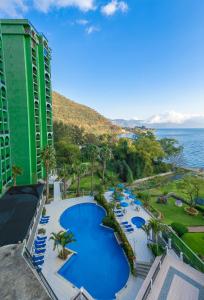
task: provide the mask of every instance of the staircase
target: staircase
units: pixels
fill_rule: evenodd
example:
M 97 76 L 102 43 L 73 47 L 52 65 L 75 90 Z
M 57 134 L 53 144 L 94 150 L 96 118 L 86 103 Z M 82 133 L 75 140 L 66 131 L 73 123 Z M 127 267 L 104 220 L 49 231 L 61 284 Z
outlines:
M 151 267 L 152 263 L 142 262 L 138 261 L 136 264 L 136 275 L 143 278 L 147 278 L 146 277 Z

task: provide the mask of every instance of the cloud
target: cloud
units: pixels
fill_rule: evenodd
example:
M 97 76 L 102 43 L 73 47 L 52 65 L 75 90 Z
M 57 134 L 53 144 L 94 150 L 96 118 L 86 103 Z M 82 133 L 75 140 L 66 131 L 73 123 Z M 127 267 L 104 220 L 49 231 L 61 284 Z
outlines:
M 89 21 L 85 19 L 78 19 L 77 21 L 76 19 L 76 24 L 80 25 L 85 26 L 89 23 Z
M 107 16 L 111 16 L 115 14 L 115 13 L 119 11 L 124 13 L 128 11 L 128 6 L 126 2 L 122 1 L 115 0 L 111 0 L 111 2 L 110 2 L 105 5 L 101 7 L 101 10 L 102 14 L 106 15 Z
M 100 29 L 96 26 L 92 25 L 87 27 L 86 28 L 85 30 L 87 34 L 92 34 L 92 33 L 100 31 Z
M 145 121 L 149 124 L 174 124 L 176 125 L 189 124 L 203 123 L 204 125 L 204 114 L 184 114 L 173 111 L 172 111 L 161 114 L 157 114 L 152 116 L 148 119 Z
M 3 17 L 21 18 L 23 15 L 28 9 L 27 5 L 25 0 L 0 0 L 0 16 Z
M 34 4 L 37 9 L 45 13 L 46 13 L 52 8 L 58 8 L 75 7 L 81 10 L 82 11 L 86 11 L 93 10 L 95 9 L 94 0 L 34 0 Z

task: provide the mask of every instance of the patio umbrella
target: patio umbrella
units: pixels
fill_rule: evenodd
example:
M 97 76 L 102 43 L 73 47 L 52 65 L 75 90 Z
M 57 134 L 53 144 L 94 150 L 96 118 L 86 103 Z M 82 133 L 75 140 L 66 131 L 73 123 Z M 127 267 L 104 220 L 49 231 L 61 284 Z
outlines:
M 138 205 L 142 205 L 142 202 L 140 200 L 136 200 L 135 199 L 134 204 Z
M 125 199 L 125 197 L 123 196 L 121 196 L 117 199 L 120 201 L 126 200 Z
M 126 202 L 122 202 L 119 204 L 123 207 L 128 207 L 130 205 Z
M 121 183 L 117 185 L 117 187 L 123 189 L 124 188 L 124 184 Z
M 109 190 L 110 191 L 114 192 L 116 190 L 114 189 L 116 188 L 113 187 L 109 188 Z
M 133 194 L 132 193 L 129 197 L 129 198 L 134 199 L 137 197 Z

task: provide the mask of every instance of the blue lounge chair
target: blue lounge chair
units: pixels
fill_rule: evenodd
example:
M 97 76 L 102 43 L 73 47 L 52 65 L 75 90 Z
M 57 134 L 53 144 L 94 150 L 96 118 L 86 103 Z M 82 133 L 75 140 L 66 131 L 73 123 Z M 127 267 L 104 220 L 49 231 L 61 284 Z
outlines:
M 33 262 L 37 262 L 40 261 L 44 259 L 44 256 L 42 255 L 40 256 L 33 256 L 32 258 Z
M 49 221 L 49 217 L 41 217 L 41 221 Z
M 46 246 L 45 242 L 44 244 L 35 244 L 35 248 L 37 249 L 41 249 L 46 247 Z
M 40 240 L 36 240 L 35 239 L 34 244 L 39 245 L 46 243 L 46 240 L 42 240 L 38 241 Z
M 129 232 L 133 232 L 134 230 L 134 228 L 129 228 L 125 231 Z
M 43 216 L 40 218 L 43 218 L 46 219 L 44 218 L 48 219 L 51 217 L 49 216 Z
M 37 241 L 43 241 L 47 240 L 47 236 L 42 236 L 44 237 L 38 236 L 37 237 Z
M 127 228 L 133 228 L 131 224 L 125 224 L 124 227 Z
M 123 214 L 116 214 L 117 217 L 123 217 L 125 215 Z
M 35 248 L 35 253 L 36 255 L 43 254 L 45 253 L 46 249 L 41 249 Z
M 34 262 L 33 261 L 33 265 L 37 267 L 43 265 L 44 264 L 44 260 L 40 260 L 42 261 Z
M 121 225 L 127 225 L 129 223 L 126 221 L 122 222 L 121 221 Z
M 40 224 L 43 225 L 44 225 L 48 223 L 48 221 L 40 221 Z

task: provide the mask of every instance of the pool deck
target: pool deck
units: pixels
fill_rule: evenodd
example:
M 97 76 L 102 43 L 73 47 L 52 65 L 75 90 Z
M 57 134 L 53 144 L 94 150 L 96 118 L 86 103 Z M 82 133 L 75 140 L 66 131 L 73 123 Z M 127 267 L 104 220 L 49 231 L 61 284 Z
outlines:
M 57 251 L 53 251 L 53 241 L 48 239 L 46 249 L 45 258 L 45 262 L 43 266 L 42 271 L 47 280 L 60 300 L 64 300 L 71 299 L 79 292 L 78 288 L 58 274 L 58 271 L 63 265 L 66 261 L 60 260 L 57 256 Z M 46 228 L 46 235 L 49 237 L 52 232 L 57 232 L 65 229 L 59 224 L 59 219 L 62 213 L 68 208 L 78 204 L 85 203 L 96 203 L 93 199 L 93 197 L 87 196 L 75 198 L 62 200 L 56 200 L 46 206 L 47 213 L 46 214 L 50 216 L 50 220 L 48 224 L 44 226 L 38 226 Z M 141 229 L 137 229 L 133 234 L 127 234 L 128 239 L 135 250 L 138 258 L 143 261 L 147 261 L 149 262 L 152 258 L 151 253 L 146 245 L 146 238 L 145 234 Z M 135 300 L 137 294 L 144 280 L 139 277 L 134 277 L 130 274 L 128 281 L 126 285 L 123 289 L 119 291 L 116 297 L 117 300 Z M 147 219 L 148 215 L 145 211 L 139 214 L 132 210 L 132 207 L 128 207 L 127 212 L 124 219 L 129 221 L 132 217 L 137 215 Z M 105 196 L 110 200 L 110 193 L 106 192 Z M 89 294 L 89 299 L 92 299 L 90 295 Z M 120 223 L 121 221 L 119 218 L 118 220 Z
M 129 205 L 129 206 L 125 208 L 126 212 L 124 216 L 124 217 L 117 218 L 118 222 L 120 223 L 124 221 L 128 221 L 134 228 L 134 232 L 130 233 L 126 233 L 126 235 L 134 251 L 136 258 L 137 262 L 144 262 L 148 263 L 153 262 L 154 259 L 151 251 L 147 246 L 147 237 L 145 232 L 141 229 L 136 228 L 136 226 L 132 224 L 131 219 L 136 216 L 141 217 L 146 221 L 150 220 L 152 218 L 151 217 L 141 206 L 139 211 L 135 211 L 135 205 Z M 109 202 L 112 200 L 112 192 L 106 192 L 105 195 L 106 200 Z M 130 199 L 125 202 L 130 203 Z

